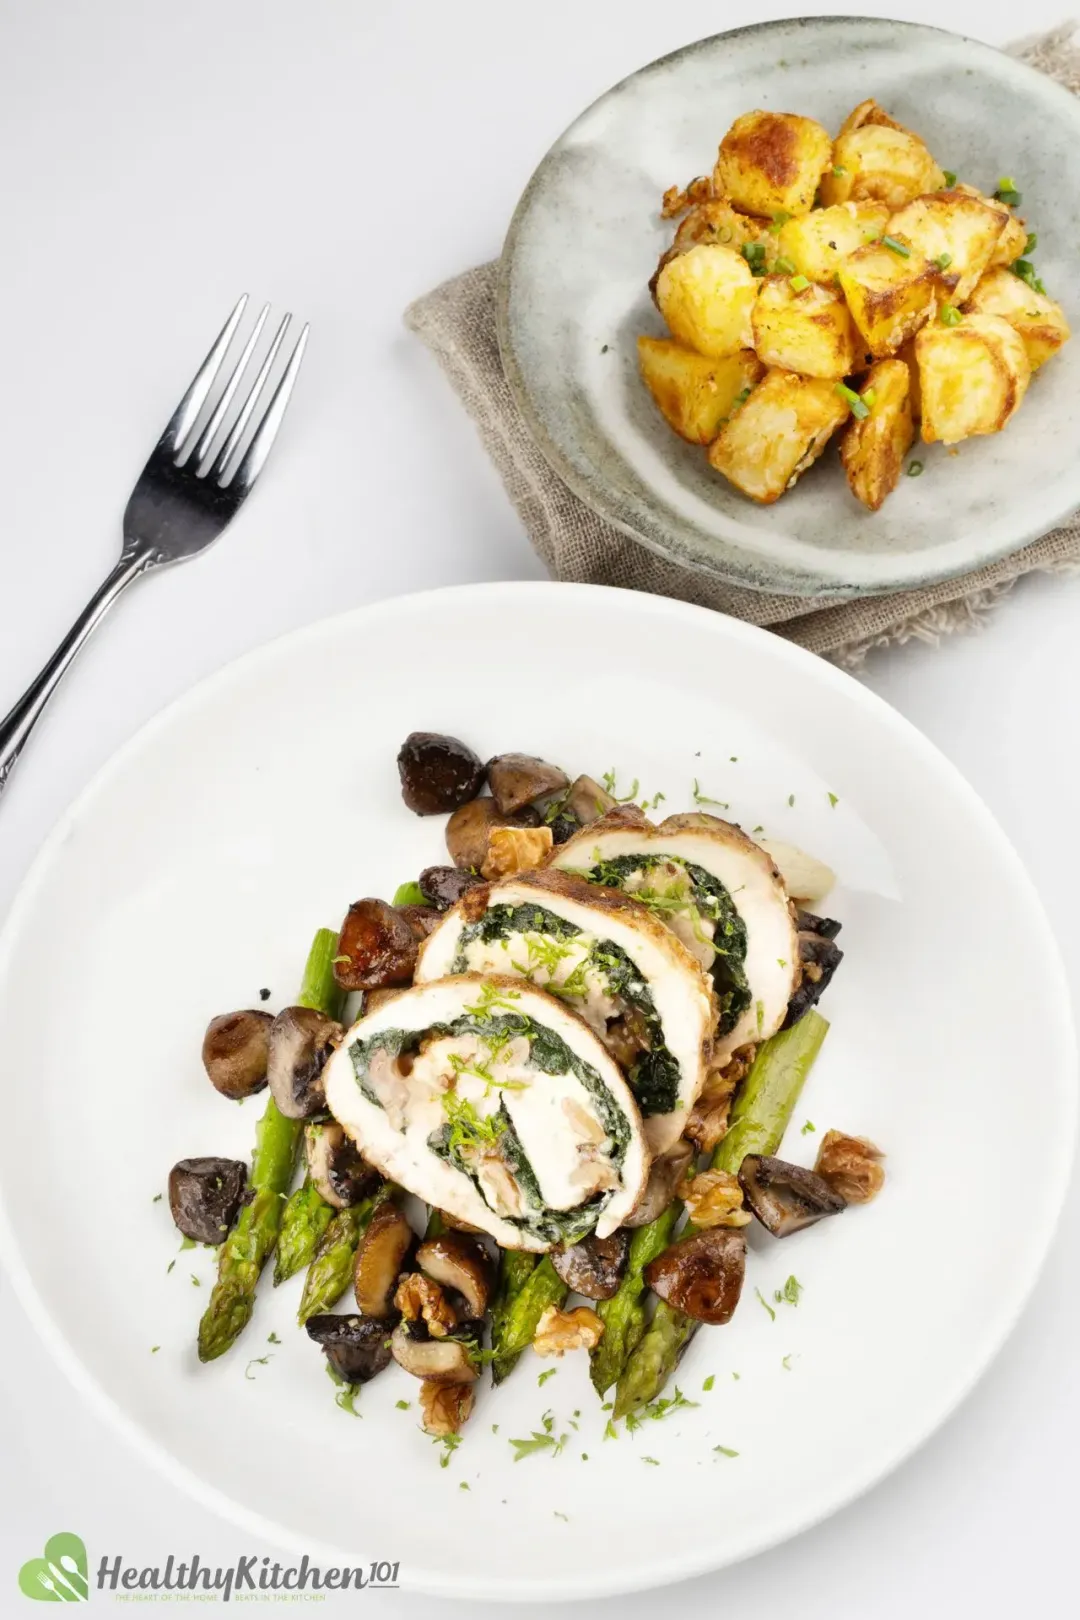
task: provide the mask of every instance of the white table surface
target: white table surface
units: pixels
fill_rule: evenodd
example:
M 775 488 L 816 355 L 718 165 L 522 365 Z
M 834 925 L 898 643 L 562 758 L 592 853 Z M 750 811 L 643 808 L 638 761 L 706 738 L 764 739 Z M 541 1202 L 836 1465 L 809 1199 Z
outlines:
M 238 291 L 287 302 L 313 322 L 313 341 L 284 435 L 259 494 L 225 541 L 197 564 L 139 586 L 90 647 L 35 738 L 0 809 L 0 911 L 53 819 L 120 742 L 196 679 L 265 639 L 343 607 L 445 582 L 538 577 L 541 571 L 463 413 L 399 317 L 405 302 L 451 273 L 495 254 L 515 200 L 541 153 L 576 112 L 611 83 L 659 54 L 721 28 L 790 12 L 783 4 L 554 0 L 529 8 L 492 1 L 188 0 L 180 7 L 138 0 L 5 0 L 0 10 L 0 231 L 5 299 L 0 369 L 0 469 L 6 496 L 0 544 L 0 707 L 16 695 L 112 560 L 121 505 L 154 435 Z M 1035 1611 L 1075 1588 L 1075 1445 L 1079 1442 L 1080 1204 L 1074 1191 L 1049 1263 L 1023 1320 L 991 1372 L 940 1434 L 868 1497 L 790 1545 L 676 1593 L 567 1607 L 570 1614 L 645 1616 L 676 1602 L 684 1620 L 747 1604 L 770 1616 L 797 1602 L 803 1620 Z M 1019 586 L 982 635 L 873 656 L 865 677 L 959 764 L 999 817 L 1033 872 L 1075 982 L 1080 880 L 1071 860 L 1080 803 L 1075 694 L 1080 688 L 1080 579 L 1038 579 Z M 107 1550 L 140 1565 L 195 1551 L 211 1565 L 263 1551 L 151 1473 L 66 1387 L 0 1276 L 0 1612 L 16 1613 L 16 1570 L 59 1527 L 81 1532 L 94 1560 Z M 997 42 L 1059 22 L 1061 0 L 1033 0 L 1019 12 L 962 0 L 860 0 L 862 12 L 895 12 Z M 1017 1184 L 1000 1190 L 1023 1220 L 1023 1178 L 1038 1173 L 1038 1119 L 1024 1119 L 1026 1076 L 1016 1075 Z M 366 1605 L 396 1620 L 455 1614 L 461 1606 L 401 1593 L 365 1595 Z M 356 1599 L 330 1596 L 320 1613 L 350 1613 Z M 4 1075 L 9 1097 L 32 1076 Z

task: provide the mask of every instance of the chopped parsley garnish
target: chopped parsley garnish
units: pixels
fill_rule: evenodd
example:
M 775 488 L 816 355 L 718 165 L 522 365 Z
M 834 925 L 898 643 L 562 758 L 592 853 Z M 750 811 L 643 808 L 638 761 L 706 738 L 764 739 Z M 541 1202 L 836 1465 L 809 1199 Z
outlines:
M 400 1399 L 395 1403 L 396 1409 L 403 1410 L 409 1410 L 411 1403 L 404 1399 Z
M 569 1516 L 559 1510 L 553 1510 L 553 1516 L 564 1522 L 569 1522 Z
M 459 1482 L 459 1490 L 463 1490 L 467 1491 L 470 1490 L 470 1486 L 467 1481 L 463 1480 Z
M 649 1403 L 636 1411 L 628 1413 L 625 1420 L 627 1432 L 634 1432 L 646 1420 L 663 1420 L 677 1410 L 697 1407 L 699 1403 L 687 1399 L 676 1385 L 672 1398 L 661 1397 Z
M 702 1388 L 704 1393 L 711 1391 L 714 1386 L 715 1380 L 715 1375 L 709 1375 L 703 1382 Z
M 160 1345 L 156 1345 L 151 1348 L 151 1353 L 154 1354 L 158 1353 L 160 1350 Z
M 640 791 L 639 777 L 634 778 L 629 792 L 621 795 L 617 790 L 617 778 L 616 773 L 613 769 L 603 773 L 602 784 L 606 792 L 621 803 L 627 803 L 637 798 Z
M 739 1452 L 731 1448 L 720 1445 L 712 1447 L 714 1452 L 730 1458 L 734 1458 L 739 1456 Z
M 721 801 L 704 793 L 701 789 L 697 777 L 693 781 L 692 797 L 695 803 L 701 805 L 713 805 L 725 809 L 730 808 L 729 802 Z
M 775 1322 L 776 1317 L 776 1313 L 774 1309 L 768 1302 L 761 1293 L 760 1289 L 756 1288 L 755 1293 L 759 1302 L 768 1313 L 771 1319 Z
M 782 1364 L 783 1369 L 790 1372 L 792 1370 L 791 1363 L 792 1356 L 790 1353 L 782 1358 Z
M 609 1439 L 618 1439 L 618 1434 L 613 1420 L 609 1418 L 605 1427 L 603 1437 L 605 1441 Z
M 156 1203 L 161 1201 L 163 1197 L 163 1194 L 159 1192 L 151 1201 L 156 1204 Z
M 447 1468 L 452 1454 L 461 1443 L 462 1438 L 459 1432 L 452 1432 L 442 1436 L 433 1437 L 435 1444 L 442 1444 L 443 1452 L 439 1460 L 440 1468 Z
M 547 1450 L 554 1457 L 561 1452 L 567 1438 L 565 1435 L 557 1438 L 546 1426 L 544 1430 L 532 1432 L 528 1439 L 512 1439 L 508 1442 L 515 1450 L 514 1463 L 527 1457 Z
M 253 1358 L 249 1361 L 245 1369 L 245 1378 L 254 1382 L 254 1376 L 251 1371 L 251 1368 L 256 1365 L 266 1366 L 271 1358 L 267 1356 Z
M 794 1275 L 789 1275 L 782 1289 L 774 1290 L 774 1299 L 780 1303 L 788 1303 L 797 1306 L 803 1287 Z
M 804 1123 L 801 1129 L 801 1134 L 805 1135 L 816 1132 L 816 1126 L 813 1121 L 807 1119 Z
M 918 477 L 924 472 L 924 465 L 922 461 L 915 459 L 908 464 L 907 471 L 907 475 L 911 477 Z
M 838 796 L 832 792 L 828 792 L 827 797 L 831 807 L 835 808 L 839 800 Z
M 651 1456 L 646 1455 L 642 1457 L 643 1463 L 654 1466 L 660 1466 L 658 1459 Z
M 545 1382 L 556 1374 L 558 1369 L 554 1368 L 549 1368 L 539 1374 L 538 1379 L 538 1387 L 542 1387 Z

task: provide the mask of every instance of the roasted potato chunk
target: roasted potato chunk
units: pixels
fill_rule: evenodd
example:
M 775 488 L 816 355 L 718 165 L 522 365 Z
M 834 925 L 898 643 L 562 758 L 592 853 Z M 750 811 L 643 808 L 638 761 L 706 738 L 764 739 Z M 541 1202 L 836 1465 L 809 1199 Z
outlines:
M 997 315 L 975 314 L 950 327 L 936 321 L 919 332 L 915 342 L 922 400 L 922 437 L 925 442 L 955 443 L 972 436 L 994 433 L 1004 428 L 1020 404 L 1030 380 L 1030 365 L 1022 338 L 1005 319 Z
M 890 210 L 885 204 L 873 202 L 847 203 L 824 209 L 817 209 L 783 224 L 776 239 L 779 255 L 788 259 L 799 273 L 814 281 L 832 282 L 843 260 L 856 249 L 880 237 L 886 228 Z
M 756 384 L 766 369 L 751 349 L 723 358 L 712 358 L 701 355 L 674 340 L 640 336 L 638 340 L 639 363 L 643 378 L 656 404 L 673 430 L 689 442 L 705 445 L 711 442 L 731 413 L 737 399 Z
M 763 280 L 752 314 L 754 349 L 764 365 L 816 378 L 840 379 L 853 370 L 860 352 L 856 332 L 841 291 L 812 281 L 796 289 L 788 275 L 772 275 Z
M 1027 228 L 1023 220 L 1017 217 L 1008 205 L 1001 202 L 996 198 L 989 197 L 966 183 L 959 182 L 953 189 L 975 198 L 996 211 L 1002 218 L 1003 228 L 989 262 L 990 266 L 1011 264 L 1024 255 L 1028 236 Z
M 851 492 L 871 511 L 877 511 L 899 480 L 905 456 L 913 440 L 914 430 L 910 405 L 910 374 L 908 366 L 900 358 L 877 361 L 866 376 L 860 394 L 871 413 L 863 419 L 852 418 L 841 439 L 840 453 Z
M 903 131 L 904 127 L 890 117 L 872 97 L 857 105 L 841 125 L 838 138 L 869 123 Z
M 756 110 L 737 118 L 721 141 L 713 178 L 714 191 L 745 212 L 768 219 L 782 212 L 792 216 L 805 214 L 811 209 L 821 176 L 831 162 L 832 144 L 827 131 L 814 120 L 795 114 Z
M 1060 305 L 1046 295 L 1036 291 L 1009 270 L 999 266 L 986 271 L 965 306 L 967 314 L 987 314 L 1004 318 L 1022 338 L 1033 373 L 1071 337 L 1068 321 Z
M 763 504 L 775 502 L 820 455 L 829 439 L 849 414 L 849 407 L 832 382 L 772 369 L 752 392 L 747 402 L 732 416 L 708 451 L 710 464 L 746 495 Z
M 940 271 L 912 247 L 905 256 L 877 241 L 857 250 L 839 267 L 840 282 L 852 316 L 869 352 L 875 357 L 888 357 L 932 315 L 938 297 L 945 293 Z
M 674 337 L 703 355 L 722 358 L 752 347 L 751 313 L 757 292 L 757 283 L 744 257 L 728 246 L 701 243 L 666 263 L 657 278 L 656 301 Z
M 909 374 L 909 404 L 913 420 L 917 422 L 921 419 L 921 399 L 918 367 L 915 355 L 914 338 L 907 340 L 895 356 L 907 365 Z
M 939 264 L 944 284 L 951 287 L 950 300 L 959 304 L 968 298 L 991 259 L 1005 224 L 1001 211 L 969 193 L 955 189 L 918 197 L 890 217 L 887 233 L 915 246 L 929 262 Z
M 821 201 L 827 208 L 847 201 L 879 200 L 895 211 L 919 195 L 941 189 L 945 183 L 944 174 L 920 138 L 897 125 L 867 122 L 837 138 L 833 153 L 833 164 L 821 178 Z
M 772 243 L 775 256 L 775 236 L 763 221 L 737 212 L 726 198 L 714 198 L 696 205 L 679 224 L 672 246 L 680 252 L 702 242 L 727 246 L 739 251 L 745 244 L 761 242 L 768 248 Z

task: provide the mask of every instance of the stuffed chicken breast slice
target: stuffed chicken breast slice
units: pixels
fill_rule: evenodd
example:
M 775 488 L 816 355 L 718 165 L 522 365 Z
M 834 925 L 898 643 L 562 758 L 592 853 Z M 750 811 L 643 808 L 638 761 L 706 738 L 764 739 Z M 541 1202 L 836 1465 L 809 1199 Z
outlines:
M 327 1105 L 369 1163 L 422 1200 L 492 1235 L 504 1247 L 541 1251 L 595 1233 L 605 1237 L 617 1229 L 639 1200 L 648 1174 L 649 1156 L 638 1108 L 619 1068 L 586 1023 L 560 1001 L 519 980 L 468 974 L 416 985 L 378 1008 L 351 1028 L 323 1072 Z
M 602 892 L 578 876 L 545 869 L 471 890 L 425 941 L 416 969 L 417 983 L 463 972 L 516 974 L 549 991 L 581 1016 L 624 1070 L 643 1117 L 650 1152 L 662 1153 L 679 1137 L 705 1078 L 717 1012 L 710 981 L 691 952 L 648 908 L 618 892 Z
M 714 1063 L 744 1044 L 765 1039 L 780 1029 L 798 979 L 799 954 L 791 903 L 773 859 L 735 825 L 702 813 L 671 817 L 659 826 L 612 824 L 602 819 L 556 849 L 551 866 L 579 873 L 593 883 L 619 889 L 637 899 L 673 930 L 712 978 L 720 1010 Z

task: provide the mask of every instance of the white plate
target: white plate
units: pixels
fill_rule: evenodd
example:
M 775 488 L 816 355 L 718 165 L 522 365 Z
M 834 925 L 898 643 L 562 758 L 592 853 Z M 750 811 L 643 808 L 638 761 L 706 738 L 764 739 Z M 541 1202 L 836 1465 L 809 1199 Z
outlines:
M 781 639 L 681 603 L 581 586 L 487 585 L 400 599 L 325 622 L 244 659 L 196 689 L 125 746 L 60 823 L 28 876 L 0 941 L 0 1033 L 10 1100 L 0 1144 L 0 1246 L 24 1301 L 61 1365 L 150 1461 L 231 1520 L 321 1564 L 397 1559 L 403 1584 L 448 1596 L 549 1599 L 646 1588 L 720 1566 L 792 1535 L 869 1487 L 931 1433 L 980 1375 L 1018 1314 L 1046 1249 L 1066 1182 L 1073 1131 L 1074 1053 L 1063 973 L 1038 903 L 1014 853 L 975 794 L 918 733 L 858 683 Z M 350 899 L 391 890 L 441 855 L 441 819 L 415 819 L 398 796 L 395 750 L 411 728 L 451 730 L 485 753 L 518 747 L 667 794 L 666 811 L 687 806 L 694 778 L 746 825 L 798 841 L 836 866 L 842 882 L 827 907 L 844 921 L 845 963 L 824 1005 L 833 1027 L 784 1148 L 809 1163 L 819 1136 L 800 1134 L 804 1119 L 869 1135 L 888 1152 L 889 1181 L 879 1201 L 780 1244 L 755 1233 L 745 1299 L 731 1326 L 698 1333 L 676 1380 L 697 1407 L 609 1442 L 579 1354 L 554 1365 L 528 1356 L 498 1393 L 486 1388 L 449 1468 L 417 1426 L 416 1385 L 395 1367 L 362 1391 L 359 1421 L 338 1410 L 317 1349 L 291 1325 L 300 1283 L 261 1290 L 255 1321 L 229 1357 L 201 1368 L 192 1341 L 213 1265 L 202 1249 L 182 1252 L 159 1193 L 174 1159 L 200 1153 L 247 1154 L 262 1101 L 228 1105 L 201 1075 L 198 1046 L 207 1017 L 273 991 L 272 1007 L 292 998 L 313 929 L 338 922 Z M 1019 1170 L 1010 1125 L 1019 1083 L 1040 1130 L 1038 1173 Z M 547 1408 L 568 1440 L 562 1454 L 513 1462 L 509 1439 L 536 1429 Z M 805 1288 L 798 1306 L 761 1307 L 793 1272 Z
M 646 66 L 603 95 L 561 135 L 531 179 L 511 223 L 499 273 L 499 340 L 507 377 L 534 438 L 561 478 L 599 514 L 672 561 L 712 572 L 736 584 L 787 595 L 833 597 L 913 588 L 981 566 L 1050 530 L 1080 503 L 1080 341 L 1071 343 L 1043 369 L 1003 436 L 969 440 L 954 451 L 916 444 L 909 456 L 926 464 L 922 478 L 904 477 L 878 513 L 870 513 L 851 496 L 834 445 L 789 494 L 770 507 L 757 506 L 710 469 L 703 450 L 678 439 L 653 405 L 637 370 L 636 335 L 665 331 L 646 286 L 675 228 L 658 215 L 663 189 L 711 170 L 719 141 L 735 117 L 754 108 L 803 113 L 835 131 L 854 106 L 870 95 L 923 136 L 942 165 L 990 192 L 1003 174 L 1017 177 L 1029 229 L 1038 231 L 1038 271 L 1077 327 L 1074 221 L 1080 196 L 1080 101 L 1061 85 L 985 44 L 912 23 L 862 17 L 810 17 L 757 24 L 698 42 Z

